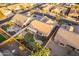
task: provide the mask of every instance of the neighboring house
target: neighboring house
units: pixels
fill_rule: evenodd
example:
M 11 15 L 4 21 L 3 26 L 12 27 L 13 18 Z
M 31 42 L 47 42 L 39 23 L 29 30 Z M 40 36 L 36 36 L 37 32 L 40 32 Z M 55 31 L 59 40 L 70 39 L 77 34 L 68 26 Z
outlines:
M 26 16 L 20 14 L 16 14 L 12 19 L 13 19 L 13 23 L 14 21 L 17 25 L 21 26 L 26 22 L 27 18 Z
M 4 14 L 3 15 L 7 16 L 13 12 L 11 10 L 7 10 L 9 9 L 5 7 L 1 8 L 0 7 L 0 11 Z
M 70 16 L 73 17 L 71 16 L 75 17 L 79 16 L 79 9 L 71 8 L 70 12 L 68 16 Z
M 79 49 L 79 35 L 75 33 L 71 32 L 68 31 L 62 28 L 60 28 L 57 33 L 54 39 L 55 42 L 57 42 L 57 44 L 64 46 L 64 47 L 68 45 L 73 47 Z
M 17 10 L 21 9 L 19 5 L 17 4 L 13 4 L 15 5 L 11 5 L 7 7 L 8 9 L 13 10 Z
M 6 17 L 0 10 L 0 21 L 6 18 Z

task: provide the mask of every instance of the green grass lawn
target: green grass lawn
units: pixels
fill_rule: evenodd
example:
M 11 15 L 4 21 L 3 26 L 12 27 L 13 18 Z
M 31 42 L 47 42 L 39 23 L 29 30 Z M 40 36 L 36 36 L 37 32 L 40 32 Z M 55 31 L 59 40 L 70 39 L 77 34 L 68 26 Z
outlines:
M 4 41 L 6 38 L 0 34 L 0 43 Z

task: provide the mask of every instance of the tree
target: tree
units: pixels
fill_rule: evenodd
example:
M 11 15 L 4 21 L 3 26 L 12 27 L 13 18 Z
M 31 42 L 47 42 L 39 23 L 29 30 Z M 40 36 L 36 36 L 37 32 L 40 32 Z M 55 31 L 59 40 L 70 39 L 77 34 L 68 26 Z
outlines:
M 15 38 L 21 40 L 24 38 L 23 33 L 21 33 Z
M 10 21 L 6 23 L 8 24 L 7 25 L 11 26 L 15 24 L 14 23 Z
M 32 34 L 28 32 L 28 33 L 25 34 L 24 38 L 26 42 L 31 43 L 29 42 L 34 42 L 33 35 L 34 34 Z
M 49 56 L 50 54 L 50 49 L 49 48 L 45 48 L 41 46 L 38 42 L 35 42 L 34 48 L 32 52 L 31 50 L 31 56 Z

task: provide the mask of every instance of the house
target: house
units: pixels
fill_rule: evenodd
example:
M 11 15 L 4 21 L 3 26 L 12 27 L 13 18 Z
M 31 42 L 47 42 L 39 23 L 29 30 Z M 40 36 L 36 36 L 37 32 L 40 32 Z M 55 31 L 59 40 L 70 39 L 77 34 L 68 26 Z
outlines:
M 12 13 L 13 12 L 9 10 L 5 7 L 1 8 L 0 7 L 0 12 L 5 16 L 7 17 L 8 15 Z
M 68 45 L 73 47 L 77 49 L 79 49 L 79 35 L 75 33 L 71 32 L 68 31 L 62 28 L 60 28 L 57 33 L 54 39 L 54 41 L 58 43 L 60 45 L 64 46 L 64 47 Z
M 13 22 L 20 26 L 21 26 L 26 22 L 27 18 L 27 17 L 21 14 L 17 14 L 12 18 L 13 20 Z
M 48 36 L 48 35 L 51 31 L 53 27 L 53 24 L 52 26 L 50 25 L 37 20 L 33 20 L 30 24 L 29 26 L 34 29 L 35 29 L 40 32 L 47 36 Z
M 13 4 L 15 5 L 11 5 L 7 7 L 8 9 L 13 10 L 17 10 L 21 9 L 19 5 L 20 4 Z
M 78 9 L 73 8 L 72 7 L 68 16 L 72 17 L 76 17 L 79 16 L 79 9 L 77 8 Z

